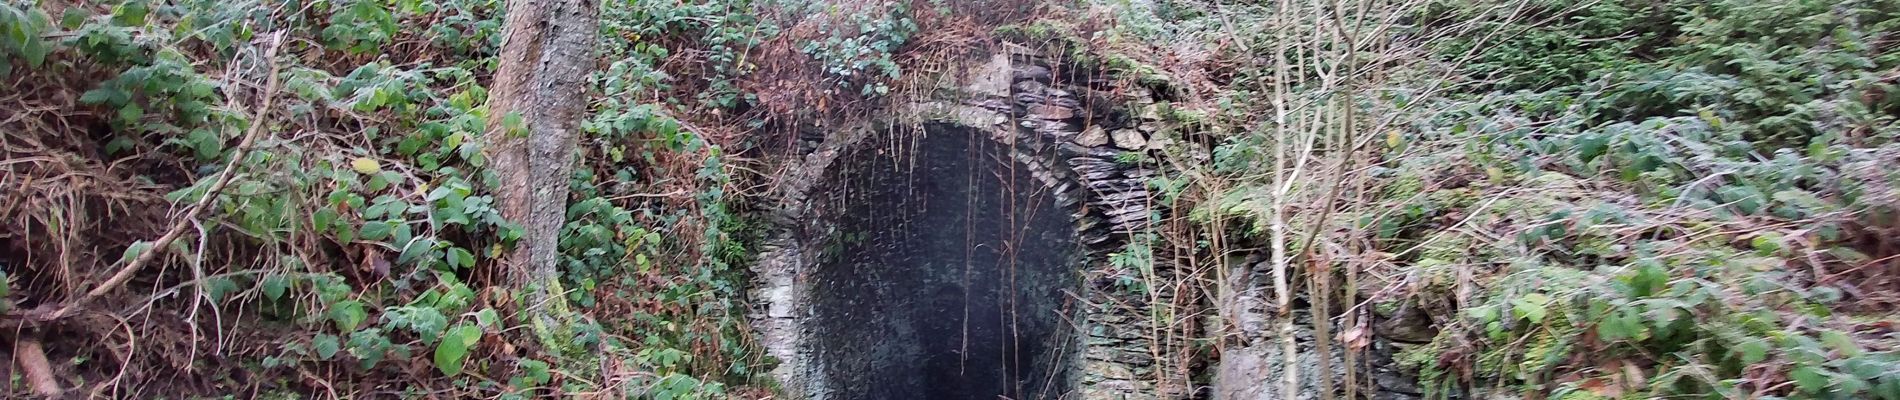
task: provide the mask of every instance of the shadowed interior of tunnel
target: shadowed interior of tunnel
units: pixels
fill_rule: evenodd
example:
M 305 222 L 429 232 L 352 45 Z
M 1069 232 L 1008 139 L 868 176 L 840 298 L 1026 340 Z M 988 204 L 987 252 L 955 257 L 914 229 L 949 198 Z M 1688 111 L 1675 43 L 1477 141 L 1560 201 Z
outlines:
M 1074 357 L 1074 333 L 1067 319 L 1072 308 L 1062 291 L 1074 285 L 1080 253 L 1071 217 L 1025 165 L 1010 159 L 1008 149 L 971 129 L 931 124 L 921 131 L 886 132 L 866 139 L 836 162 L 814 199 L 829 231 L 818 233 L 821 255 L 810 281 L 810 337 L 824 397 L 838 399 L 1025 399 L 1058 398 L 1068 390 L 1068 359 Z

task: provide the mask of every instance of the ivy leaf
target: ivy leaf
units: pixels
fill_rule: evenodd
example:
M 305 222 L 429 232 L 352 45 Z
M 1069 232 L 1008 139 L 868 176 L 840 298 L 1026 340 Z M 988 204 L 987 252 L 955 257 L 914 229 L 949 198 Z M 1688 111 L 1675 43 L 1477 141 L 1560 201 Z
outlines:
M 216 278 L 205 281 L 206 291 L 206 295 L 214 302 L 221 301 L 228 295 L 241 289 L 235 281 L 229 278 Z
M 520 364 L 526 372 L 525 381 L 529 386 L 545 384 L 551 379 L 550 366 L 547 362 L 531 359 L 523 359 Z
M 321 359 L 326 361 L 332 358 L 335 354 L 339 352 L 341 345 L 339 337 L 328 334 L 319 334 L 313 338 L 312 343 L 313 348 Z
M 1547 313 L 1546 305 L 1550 299 L 1542 293 L 1531 293 L 1513 301 L 1513 311 L 1516 315 L 1533 323 L 1541 323 Z
M 361 302 L 354 300 L 344 300 L 332 305 L 330 313 L 330 317 L 336 325 L 340 332 L 354 332 L 367 318 L 367 312 L 364 306 Z
M 385 326 L 393 328 L 405 328 L 416 334 L 425 344 L 434 342 L 439 338 L 444 338 L 444 328 L 448 326 L 448 318 L 438 310 L 432 307 L 414 306 L 400 306 L 386 309 L 384 314 Z
M 415 262 L 427 252 L 434 249 L 435 241 L 431 239 L 421 239 L 408 242 L 400 253 L 395 262 L 406 265 Z
M 372 192 L 379 192 L 384 190 L 392 183 L 386 179 L 386 175 L 383 173 L 378 173 L 370 176 L 371 178 L 366 186 Z
M 86 92 L 80 97 L 79 101 L 84 104 L 94 105 L 108 102 L 112 96 L 110 91 L 115 89 L 103 88 L 98 88 Z
M 361 228 L 358 237 L 364 240 L 369 240 L 374 241 L 381 240 L 388 237 L 393 227 L 389 223 L 381 221 L 365 223 Z
M 1598 325 L 1598 333 L 1605 342 L 1613 342 L 1637 337 L 1642 331 L 1642 327 L 1637 316 L 1625 311 L 1616 313 L 1611 315 Z
M 493 308 L 486 308 L 476 313 L 476 318 L 478 325 L 485 327 L 490 327 L 495 326 L 499 319 L 498 314 Z
M 312 224 L 314 229 L 320 232 L 329 231 L 331 226 L 335 223 L 339 215 L 336 211 L 328 207 L 324 207 L 316 211 L 312 216 Z
M 1752 248 L 1755 249 L 1758 255 L 1769 256 L 1779 253 L 1782 249 L 1782 242 L 1785 236 L 1776 232 L 1761 232 L 1754 236 L 1750 242 Z
M 144 25 L 149 8 L 145 3 L 139 2 L 127 2 L 112 8 L 113 21 L 119 25 L 131 27 Z
M 144 109 L 140 106 L 136 104 L 128 104 L 118 110 L 118 117 L 124 121 L 130 122 L 139 120 L 144 114 Z
M 453 268 L 465 268 L 472 267 L 475 262 L 473 254 L 461 247 L 450 247 L 447 252 L 449 265 Z
M 1900 398 L 1900 379 L 1883 379 L 1873 389 L 1874 395 L 1879 398 L 1888 399 Z
M 1790 374 L 1798 386 L 1803 392 L 1812 393 L 1825 393 L 1829 382 L 1826 376 L 1821 373 L 1818 369 L 1810 366 L 1801 366 L 1793 369 Z
M 393 226 L 390 238 L 392 244 L 408 243 L 412 241 L 419 241 L 414 237 L 413 230 L 408 223 L 400 222 L 392 222 Z M 401 204 L 392 204 L 390 208 L 399 208 Z
M 523 118 L 519 113 L 511 112 L 503 116 L 502 125 L 506 134 L 510 137 L 521 137 L 526 135 L 527 131 Z
M 361 365 L 366 369 L 371 368 L 384 359 L 385 354 L 393 344 L 387 337 L 383 335 L 380 328 L 371 328 L 352 333 L 348 344 L 350 353 L 361 360 Z
M 1837 352 L 1848 357 L 1857 357 L 1863 354 L 1863 349 L 1851 338 L 1839 331 L 1831 330 L 1827 330 L 1820 333 L 1821 342 Z
M 280 300 L 284 295 L 288 285 L 288 278 L 281 275 L 274 275 L 264 278 L 260 284 L 261 288 L 266 296 L 272 300 Z
M 1607 135 L 1593 133 L 1578 136 L 1575 140 L 1578 147 L 1579 159 L 1587 164 L 1607 151 L 1609 139 Z
M 1760 211 L 1765 202 L 1766 196 L 1760 191 L 1750 186 L 1724 186 L 1716 190 L 1723 203 L 1729 203 L 1743 215 L 1753 215 Z
M 1756 364 L 1765 360 L 1767 355 L 1768 345 L 1765 340 L 1757 339 L 1752 339 L 1743 342 L 1738 346 L 1743 364 Z
M 435 350 L 433 360 L 437 368 L 446 375 L 453 376 L 459 374 L 462 370 L 470 349 L 478 342 L 481 336 L 480 328 L 465 324 L 460 324 L 447 331 Z
M 1634 297 L 1645 297 L 1657 293 L 1667 284 L 1669 277 L 1659 264 L 1654 262 L 1639 262 L 1635 272 L 1629 279 L 1628 283 Z

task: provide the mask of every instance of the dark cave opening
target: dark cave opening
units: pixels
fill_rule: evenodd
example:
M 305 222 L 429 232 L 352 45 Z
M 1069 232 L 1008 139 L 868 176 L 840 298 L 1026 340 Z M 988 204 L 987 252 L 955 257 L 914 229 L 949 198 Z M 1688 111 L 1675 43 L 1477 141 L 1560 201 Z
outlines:
M 1068 360 L 1075 356 L 1069 304 L 1062 291 L 1075 285 L 1080 252 L 1071 217 L 1025 166 L 1009 158 L 1010 150 L 974 130 L 946 125 L 927 125 L 922 132 L 888 132 L 868 137 L 838 160 L 813 198 L 830 231 L 816 234 L 822 256 L 810 276 L 809 338 L 819 377 L 814 397 L 836 399 L 1037 399 L 1062 397 L 1069 389 Z

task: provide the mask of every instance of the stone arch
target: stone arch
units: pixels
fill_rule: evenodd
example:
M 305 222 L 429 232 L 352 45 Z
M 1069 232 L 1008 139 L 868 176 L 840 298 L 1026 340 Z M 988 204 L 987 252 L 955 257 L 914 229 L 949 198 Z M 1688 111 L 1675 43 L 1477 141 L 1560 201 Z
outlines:
M 768 354 L 780 361 L 773 373 L 786 393 L 811 398 L 874 398 L 864 381 L 842 381 L 839 364 L 859 369 L 876 367 L 858 360 L 833 354 L 854 343 L 838 341 L 841 330 L 824 325 L 837 310 L 826 306 L 822 286 L 853 278 L 826 269 L 826 242 L 836 240 L 838 210 L 823 206 L 837 201 L 832 182 L 873 146 L 885 143 L 975 136 L 969 143 L 989 143 L 991 154 L 1024 173 L 1024 180 L 1046 194 L 1070 225 L 1067 232 L 1077 251 L 1064 267 L 1077 278 L 1061 291 L 1067 310 L 1060 316 L 1063 328 L 1053 330 L 1052 367 L 1025 371 L 1057 377 L 1043 386 L 1063 388 L 1065 398 L 1180 398 L 1178 389 L 1156 389 L 1157 376 L 1171 374 L 1153 356 L 1152 345 L 1176 347 L 1179 343 L 1155 343 L 1145 310 L 1150 299 L 1124 299 L 1104 275 L 1108 254 L 1122 248 L 1133 235 L 1146 232 L 1155 209 L 1146 182 L 1156 171 L 1133 160 L 1160 146 L 1133 123 L 1125 107 L 1110 107 L 1116 118 L 1094 113 L 1085 100 L 1092 89 L 1056 82 L 1044 61 L 1026 54 L 998 54 L 970 71 L 954 100 L 918 102 L 896 107 L 889 117 L 826 132 L 809 153 L 797 158 L 782 179 L 751 285 L 756 309 L 749 315 Z M 904 351 L 889 350 L 885 356 L 904 356 Z M 877 331 L 902 332 L 902 326 Z

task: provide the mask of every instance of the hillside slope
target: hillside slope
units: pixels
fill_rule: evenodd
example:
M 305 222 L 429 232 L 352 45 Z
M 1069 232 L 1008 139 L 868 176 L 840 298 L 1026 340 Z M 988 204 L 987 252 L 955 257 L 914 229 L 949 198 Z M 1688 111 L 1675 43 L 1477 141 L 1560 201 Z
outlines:
M 910 117 L 907 105 L 947 100 L 995 55 L 1038 60 L 1026 79 L 1077 104 L 1060 110 L 1119 128 L 1077 133 L 1113 153 L 1114 165 L 1142 170 L 1145 231 L 1122 233 L 1089 284 L 1152 300 L 1142 326 L 1172 338 L 1142 354 L 1174 369 L 1141 371 L 1156 398 L 1900 398 L 1900 127 L 1900 0 L 1083 1 L 1031 2 L 733 0 L 600 2 L 590 71 L 567 201 L 533 206 L 564 212 L 552 289 L 522 283 L 510 255 L 528 233 L 501 211 L 506 194 L 490 143 L 528 129 L 516 114 L 489 112 L 507 5 L 499 0 L 30 0 L 0 2 L 0 317 L 9 361 L 5 397 L 803 398 L 783 390 L 748 314 L 765 304 L 748 293 L 775 205 L 798 161 L 837 128 Z M 534 289 L 564 295 L 530 302 Z

